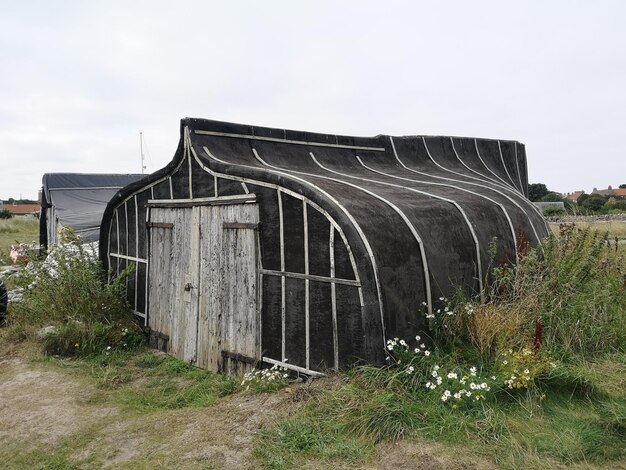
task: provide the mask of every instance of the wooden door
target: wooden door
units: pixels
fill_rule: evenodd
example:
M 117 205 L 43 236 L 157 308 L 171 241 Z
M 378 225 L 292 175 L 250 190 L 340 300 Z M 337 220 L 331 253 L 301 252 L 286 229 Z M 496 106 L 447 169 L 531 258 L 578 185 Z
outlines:
M 260 360 L 260 311 L 259 302 L 258 205 L 254 203 L 241 204 L 207 205 L 188 207 L 152 207 L 150 211 L 149 297 L 149 317 L 148 324 L 151 329 L 169 337 L 166 351 L 176 357 L 206 369 L 232 373 L 250 370 L 255 360 Z
M 195 363 L 197 359 L 197 342 L 199 261 L 198 257 L 200 236 L 199 227 L 199 207 L 193 207 L 156 207 L 151 208 L 149 226 L 150 242 L 149 265 L 149 301 L 150 311 L 148 325 L 151 329 L 169 337 L 165 351 L 189 363 Z
M 258 205 L 254 203 L 208 206 L 202 207 L 201 226 L 200 298 L 198 330 L 198 365 L 206 369 L 233 373 L 252 369 L 252 362 L 260 359 L 260 313 L 258 297 L 259 293 L 258 219 Z

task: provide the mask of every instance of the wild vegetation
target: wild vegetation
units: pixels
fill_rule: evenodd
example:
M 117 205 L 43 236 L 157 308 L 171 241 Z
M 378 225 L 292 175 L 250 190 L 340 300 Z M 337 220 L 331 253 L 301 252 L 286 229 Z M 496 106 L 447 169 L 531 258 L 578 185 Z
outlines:
M 44 354 L 70 356 L 87 356 L 104 352 L 135 349 L 143 344 L 143 336 L 125 300 L 126 272 L 110 282 L 105 282 L 106 275 L 91 249 L 82 245 L 71 231 L 67 231 L 62 238 L 59 247 L 54 248 L 44 261 L 32 261 L 14 280 L 15 284 L 24 291 L 23 300 L 14 305 L 7 319 L 11 338 L 17 340 L 37 340 L 41 342 Z
M 108 461 L 99 449 L 111 439 L 107 427 L 152 429 L 152 440 L 164 443 L 168 440 L 157 436 L 163 420 L 177 427 L 193 421 L 193 414 L 219 408 L 233 399 L 237 405 L 219 418 L 237 420 L 238 396 L 277 397 L 280 407 L 254 405 L 244 413 L 248 418 L 261 411 L 276 415 L 255 434 L 248 428 L 247 450 L 252 446 L 251 468 L 295 468 L 307 462 L 316 467 L 364 467 L 377 465 L 389 443 L 439 449 L 459 465 L 510 468 L 620 467 L 626 460 L 626 252 L 608 241 L 613 237 L 589 228 L 567 227 L 538 250 L 523 248 L 519 266 L 494 266 L 492 287 L 481 296 L 469 297 L 461 293 L 451 299 L 440 299 L 434 311 L 419 311 L 429 325 L 429 334 L 411 338 L 389 338 L 386 347 L 388 362 L 383 368 L 364 365 L 309 385 L 296 383 L 278 368 L 255 371 L 237 379 L 199 370 L 181 361 L 148 350 L 124 298 L 124 276 L 110 283 L 93 255 L 69 237 L 64 248 L 54 252 L 47 262 L 33 263 L 16 282 L 25 289 L 23 302 L 10 305 L 8 327 L 0 331 L 0 352 L 5 356 L 19 350 L 31 350 L 34 366 L 62 372 L 97 387 L 87 401 L 123 411 L 112 426 L 109 420 L 55 446 L 4 444 L 0 458 L 20 468 L 94 468 Z M 146 468 L 154 464 L 148 452 L 122 462 L 123 468 Z M 163 465 L 181 465 L 179 450 L 167 447 L 169 454 L 158 454 Z M 212 469 L 230 465 L 218 459 Z M 210 422 L 215 418 L 204 414 L 201 419 Z M 235 434 L 238 425 L 226 426 Z
M 499 468 L 545 468 L 583 464 L 612 467 L 626 462 L 626 264 L 624 253 L 607 243 L 608 236 L 589 229 L 570 229 L 557 238 L 550 239 L 542 250 L 525 250 L 518 267 L 502 266 L 494 269 L 495 282 L 486 296 L 469 299 L 460 293 L 454 300 L 441 299 L 441 306 L 433 314 L 423 311 L 431 325 L 429 337 L 391 338 L 387 342 L 388 366 L 381 368 L 362 366 L 347 373 L 335 388 L 317 397 L 306 410 L 276 424 L 261 436 L 256 452 L 266 468 L 290 468 L 303 458 L 341 459 L 365 465 L 379 441 L 400 439 L 434 441 L 448 445 L 452 453 L 461 449 L 473 455 L 489 456 Z

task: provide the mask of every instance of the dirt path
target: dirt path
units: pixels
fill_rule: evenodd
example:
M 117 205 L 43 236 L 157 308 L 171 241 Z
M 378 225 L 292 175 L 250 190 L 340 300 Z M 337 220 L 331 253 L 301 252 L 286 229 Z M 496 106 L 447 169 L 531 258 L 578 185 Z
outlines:
M 79 466 L 117 468 L 254 468 L 250 453 L 252 440 L 259 429 L 273 418 L 275 410 L 284 407 L 291 398 L 285 393 L 262 395 L 238 395 L 221 400 L 211 408 L 175 410 L 144 415 L 126 414 L 120 409 L 99 403 L 102 391 L 65 372 L 40 368 L 21 359 L 11 358 L 0 360 L 0 454 L 5 462 L 14 454 L 16 469 L 28 461 L 27 454 L 75 445 L 77 452 L 69 452 L 67 460 Z
M 54 370 L 16 358 L 0 359 L 0 460 L 2 468 L 36 468 L 42 461 L 49 462 L 44 468 L 113 468 L 242 469 L 257 468 L 251 454 L 255 434 L 282 413 L 298 405 L 293 395 L 297 388 L 266 395 L 236 395 L 220 400 L 212 407 L 165 411 L 144 415 L 130 414 L 103 401 L 103 391 L 63 370 Z M 407 443 L 387 444 L 379 446 L 378 461 L 365 467 L 373 469 L 419 469 L 478 468 L 449 461 L 437 447 Z M 300 462 L 299 468 L 345 468 L 340 465 L 317 462 Z

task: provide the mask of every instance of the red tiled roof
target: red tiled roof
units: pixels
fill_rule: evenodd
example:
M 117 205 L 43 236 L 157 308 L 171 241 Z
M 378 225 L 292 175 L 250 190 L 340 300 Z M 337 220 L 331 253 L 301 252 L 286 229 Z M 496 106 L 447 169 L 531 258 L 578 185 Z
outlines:
M 615 196 L 622 197 L 626 197 L 626 188 L 618 188 L 613 190 L 613 195 Z
M 6 209 L 14 215 L 24 215 L 36 213 L 40 212 L 41 208 L 40 204 L 20 204 L 16 205 L 10 204 L 4 204 L 1 208 Z
M 565 199 L 575 202 L 577 202 L 577 201 L 579 198 L 584 192 L 585 191 L 577 191 L 566 196 Z

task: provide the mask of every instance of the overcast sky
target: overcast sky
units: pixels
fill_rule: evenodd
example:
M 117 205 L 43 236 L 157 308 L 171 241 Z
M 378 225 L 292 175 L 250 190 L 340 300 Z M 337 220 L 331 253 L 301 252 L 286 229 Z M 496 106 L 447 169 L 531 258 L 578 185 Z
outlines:
M 526 144 L 530 182 L 543 182 L 561 192 L 626 183 L 626 1 L 457 1 L 453 2 L 383 1 L 166 1 L 34 1 L 0 1 L 0 198 L 36 198 L 44 172 L 140 172 L 139 131 L 145 136 L 148 173 L 161 168 L 172 158 L 179 138 L 179 119 L 189 116 L 267 126 L 350 135 L 405 134 L 450 135 L 516 139 Z

